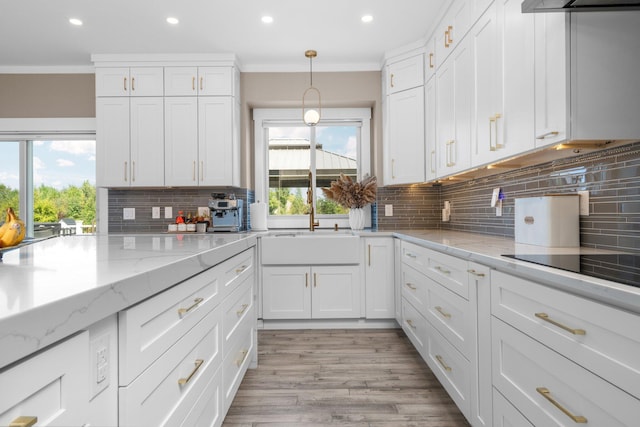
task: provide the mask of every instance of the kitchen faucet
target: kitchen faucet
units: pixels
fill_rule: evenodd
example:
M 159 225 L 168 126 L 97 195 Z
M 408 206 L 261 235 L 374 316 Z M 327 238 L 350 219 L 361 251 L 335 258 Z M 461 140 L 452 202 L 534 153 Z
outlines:
M 309 173 L 309 187 L 307 191 L 307 203 L 309 206 L 309 219 L 310 217 L 309 226 L 309 231 L 315 231 L 315 227 L 319 227 L 319 221 L 315 221 L 314 209 L 313 202 L 312 183 L 313 178 L 311 170 Z

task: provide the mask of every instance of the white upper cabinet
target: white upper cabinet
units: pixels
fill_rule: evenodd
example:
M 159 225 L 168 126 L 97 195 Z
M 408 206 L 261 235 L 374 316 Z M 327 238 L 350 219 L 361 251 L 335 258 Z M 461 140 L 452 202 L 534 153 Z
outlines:
M 469 36 L 473 41 L 475 62 L 474 75 L 475 94 L 474 101 L 474 121 L 472 139 L 472 166 L 478 166 L 534 149 L 533 126 L 534 117 L 533 108 L 534 104 L 533 31 L 533 14 L 521 14 L 521 0 L 496 0 L 474 25 Z
M 461 43 L 464 37 L 469 30 L 472 24 L 471 17 L 471 5 L 470 0 L 458 0 L 453 2 L 440 23 L 436 28 L 435 39 L 436 37 L 436 50 L 435 55 L 438 61 L 438 66 L 442 64 L 453 51 L 458 44 Z
M 425 133 L 425 148 L 426 162 L 425 177 L 426 181 L 434 180 L 437 176 L 437 134 L 436 111 L 436 78 L 432 76 L 426 83 L 424 89 L 425 121 L 424 125 Z
M 435 75 L 436 70 L 437 66 L 436 47 L 436 39 L 437 38 L 433 37 L 427 42 L 426 46 L 425 63 L 424 67 L 425 81 L 427 81 Z
M 164 84 L 165 96 L 188 96 L 192 95 L 209 96 L 232 96 L 234 87 L 233 82 L 233 71 L 231 67 L 166 67 Z
M 163 96 L 163 67 L 98 67 L 96 70 L 96 97 L 119 96 Z
M 419 54 L 406 59 L 391 63 L 387 67 L 387 78 L 386 93 L 387 95 L 424 85 L 424 72 L 423 55 Z

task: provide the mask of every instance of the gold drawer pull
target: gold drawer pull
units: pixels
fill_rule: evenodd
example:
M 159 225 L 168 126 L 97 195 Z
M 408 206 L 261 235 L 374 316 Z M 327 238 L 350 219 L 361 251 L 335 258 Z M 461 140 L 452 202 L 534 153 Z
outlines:
M 204 359 L 196 359 L 195 363 L 195 367 L 189 375 L 185 378 L 181 378 L 178 380 L 178 384 L 181 385 L 186 385 L 191 379 L 202 365 L 204 363 Z
M 449 319 L 453 316 L 451 314 L 444 311 L 441 306 L 436 306 L 435 309 L 444 317 Z
M 38 418 L 34 416 L 20 416 L 16 418 L 9 424 L 9 427 L 30 427 L 34 425 L 38 420 Z
M 202 298 L 197 298 L 194 300 L 194 304 L 186 308 L 180 308 L 178 311 L 179 315 L 181 315 L 181 316 L 187 313 L 198 306 L 204 299 Z
M 236 274 L 239 274 L 243 272 L 243 271 L 247 269 L 247 266 L 245 265 L 243 265 L 235 270 Z
M 449 274 L 452 272 L 448 270 L 447 270 L 440 266 L 436 266 L 435 269 L 436 269 L 442 273 L 445 274 Z
M 547 388 L 543 387 L 539 387 L 535 390 L 566 415 L 570 418 L 576 423 L 587 423 L 587 419 L 584 417 L 579 415 L 575 415 L 565 408 L 558 402 L 552 397 L 550 392 Z
M 435 356 L 440 365 L 448 372 L 452 372 L 452 368 L 445 363 L 443 358 L 439 355 L 437 355 Z
M 407 319 L 406 322 L 411 328 L 416 329 L 418 328 L 414 325 L 412 320 L 411 319 Z
M 415 291 L 418 288 L 412 284 L 413 283 L 407 282 L 405 285 L 410 289 Z
M 535 316 L 562 329 L 571 333 L 575 335 L 585 335 L 586 331 L 583 329 L 577 329 L 571 328 L 556 321 L 550 318 L 548 314 L 544 313 L 535 313 Z
M 246 310 L 249 306 L 249 304 L 245 304 L 247 303 L 243 304 L 242 303 L 242 308 L 239 310 L 237 312 L 238 317 L 242 316 Z
M 406 251 L 405 255 L 413 259 L 417 258 L 417 256 L 411 253 L 407 252 Z
M 237 367 L 240 367 L 243 363 L 245 360 L 248 353 L 248 349 L 247 351 L 246 349 L 241 351 L 241 357 L 238 359 L 236 359 L 236 363 Z
M 469 269 L 468 272 L 469 273 L 477 277 L 485 277 L 485 274 L 483 273 L 477 272 L 477 271 L 473 269 Z
M 558 136 L 560 132 L 556 131 L 551 131 L 544 134 L 535 137 L 540 140 L 541 140 L 551 136 Z

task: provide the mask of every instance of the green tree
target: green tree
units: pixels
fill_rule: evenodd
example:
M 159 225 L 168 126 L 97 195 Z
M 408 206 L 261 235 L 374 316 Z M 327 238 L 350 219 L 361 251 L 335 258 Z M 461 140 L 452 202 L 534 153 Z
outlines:
M 34 222 L 58 222 L 58 211 L 53 201 L 49 199 L 41 199 L 37 200 L 34 200 Z
M 12 189 L 3 184 L 0 184 L 0 224 L 5 222 L 6 215 L 6 211 L 8 207 L 13 207 L 15 214 L 19 216 L 19 193 L 17 189 Z

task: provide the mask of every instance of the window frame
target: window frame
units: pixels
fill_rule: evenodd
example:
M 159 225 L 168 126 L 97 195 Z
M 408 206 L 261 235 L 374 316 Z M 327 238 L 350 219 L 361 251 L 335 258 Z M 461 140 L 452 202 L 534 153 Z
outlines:
M 253 109 L 254 133 L 254 178 L 255 200 L 268 203 L 268 172 L 268 128 L 280 126 L 295 126 L 306 127 L 303 121 L 300 109 L 270 108 Z M 371 108 L 324 108 L 322 112 L 322 117 L 318 127 L 351 123 L 360 129 L 357 145 L 357 176 L 359 180 L 371 173 Z M 292 215 L 274 216 L 268 215 L 267 220 L 268 228 L 280 229 L 285 228 L 309 228 L 309 215 Z M 326 215 L 315 215 L 320 224 L 319 228 L 333 228 L 336 223 L 340 227 L 349 227 L 348 215 Z M 371 209 L 365 209 L 366 218 L 365 227 L 371 227 Z M 311 164 L 315 164 L 315 155 L 313 149 L 310 160 Z M 315 197 L 316 191 L 315 178 L 312 188 Z M 315 140 L 315 127 L 311 127 L 311 131 Z M 316 203 L 316 197 L 313 198 L 314 210 Z

